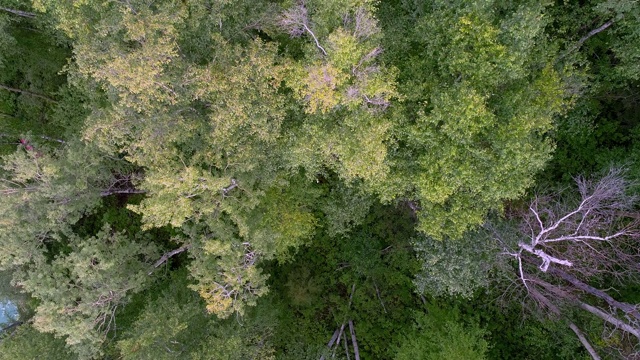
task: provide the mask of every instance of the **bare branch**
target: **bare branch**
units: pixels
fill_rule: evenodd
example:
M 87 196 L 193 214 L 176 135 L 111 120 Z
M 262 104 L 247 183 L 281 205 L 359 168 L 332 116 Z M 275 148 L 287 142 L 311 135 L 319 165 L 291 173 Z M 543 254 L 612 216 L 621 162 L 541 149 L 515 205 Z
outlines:
M 359 7 L 355 12 L 353 20 L 354 26 L 353 35 L 357 38 L 366 39 L 370 37 L 379 31 L 376 20 L 369 13 L 365 8 Z

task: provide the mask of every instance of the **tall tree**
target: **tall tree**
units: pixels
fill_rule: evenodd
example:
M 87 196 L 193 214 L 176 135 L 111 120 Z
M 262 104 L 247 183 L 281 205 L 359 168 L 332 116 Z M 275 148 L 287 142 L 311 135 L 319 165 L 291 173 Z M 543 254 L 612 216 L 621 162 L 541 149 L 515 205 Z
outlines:
M 404 197 L 419 204 L 416 208 L 420 221 L 419 229 L 436 238 L 460 237 L 465 230 L 482 223 L 487 210 L 501 208 L 503 201 L 519 197 L 532 184 L 535 173 L 540 170 L 549 158 L 553 145 L 544 135 L 552 128 L 554 116 L 560 114 L 569 104 L 561 73 L 553 66 L 556 53 L 545 38 L 545 7 L 538 2 L 525 2 L 519 5 L 506 5 L 495 1 L 468 2 L 431 1 L 422 3 L 389 3 L 380 9 L 388 35 L 388 60 L 399 68 L 399 90 L 404 99 L 403 105 L 393 108 L 396 125 L 393 130 L 398 146 L 390 160 L 393 175 L 380 190 L 384 198 Z M 398 17 L 403 19 L 404 27 L 395 26 Z
M 157 257 L 155 246 L 139 241 L 133 241 L 122 234 L 115 233 L 106 225 L 96 236 L 86 239 L 72 237 L 69 244 L 70 250 L 68 255 L 60 254 L 49 264 L 42 264 L 23 275 L 18 284 L 40 301 L 34 317 L 34 328 L 44 332 L 53 332 L 58 336 L 65 336 L 66 343 L 71 346 L 81 359 L 91 359 L 101 352 L 100 347 L 107 333 L 116 327 L 115 312 L 118 307 L 124 305 L 131 294 L 141 290 L 149 278 L 147 274 L 151 261 Z

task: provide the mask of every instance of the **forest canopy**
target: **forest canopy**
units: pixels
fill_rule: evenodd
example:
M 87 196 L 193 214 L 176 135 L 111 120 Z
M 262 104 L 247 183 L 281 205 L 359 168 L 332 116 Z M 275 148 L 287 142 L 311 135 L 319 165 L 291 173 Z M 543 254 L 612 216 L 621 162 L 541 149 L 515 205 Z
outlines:
M 105 0 L 0 0 L 0 280 L 0 295 L 19 303 L 20 319 L 1 326 L 0 359 L 238 359 L 488 359 L 629 358 L 640 355 L 640 218 L 637 183 L 640 179 L 640 5 L 634 0 L 553 1 L 439 0 Z

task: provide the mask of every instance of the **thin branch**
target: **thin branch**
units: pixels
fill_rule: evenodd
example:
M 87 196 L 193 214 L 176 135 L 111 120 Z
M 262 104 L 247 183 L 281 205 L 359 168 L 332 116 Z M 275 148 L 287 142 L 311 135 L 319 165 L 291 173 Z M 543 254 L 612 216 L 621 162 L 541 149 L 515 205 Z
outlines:
M 356 284 L 355 282 L 352 286 L 352 288 L 349 300 L 348 309 L 350 309 L 352 303 L 353 297 L 355 290 Z
M 44 135 L 40 135 L 41 138 L 47 140 L 57 142 L 63 144 L 67 143 L 63 140 L 49 137 Z
M 342 334 L 343 336 L 344 329 L 346 324 L 344 323 L 343 323 L 340 328 L 336 345 L 336 349 L 338 347 L 341 339 Z
M 54 99 L 46 95 L 39 93 L 31 92 L 31 91 L 14 88 L 4 85 L 0 84 L 0 89 L 2 89 L 13 92 L 19 93 L 36 97 L 51 102 L 56 103 L 58 102 Z
M 580 205 L 575 210 L 570 212 L 558 220 L 551 226 L 547 228 L 542 227 L 540 232 L 533 241 L 533 246 L 537 245 L 542 237 L 546 234 L 556 229 L 561 225 L 567 220 L 582 211 L 584 207 L 587 203 L 593 196 L 589 196 L 581 201 Z M 536 212 L 536 218 L 538 215 Z M 538 220 L 539 222 L 539 217 Z
M 340 329 L 336 329 L 333 334 L 327 345 L 328 349 L 332 349 L 334 344 L 339 337 L 339 333 Z M 325 360 L 325 358 L 323 354 L 320 358 L 320 360 Z
M 336 329 L 334 332 L 334 333 L 327 345 L 328 348 L 332 348 L 334 343 L 335 343 L 339 336 L 339 329 Z
M 522 259 L 520 255 L 518 253 L 516 256 L 518 260 L 518 263 L 520 278 L 523 284 L 528 291 L 529 289 L 529 288 L 527 284 L 527 280 L 524 275 L 522 264 Z
M 603 241 L 609 241 L 615 238 L 626 235 L 629 232 L 625 229 L 615 234 L 603 237 L 598 236 L 580 235 L 561 236 L 561 237 L 543 240 L 542 243 L 548 243 L 566 241 L 582 241 L 586 240 Z

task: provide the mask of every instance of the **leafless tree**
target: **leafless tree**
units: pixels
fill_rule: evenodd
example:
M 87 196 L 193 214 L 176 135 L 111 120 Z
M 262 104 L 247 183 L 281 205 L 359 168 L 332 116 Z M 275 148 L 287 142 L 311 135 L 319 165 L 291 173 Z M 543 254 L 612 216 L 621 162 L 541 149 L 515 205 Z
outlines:
M 509 235 L 496 227 L 488 226 L 503 249 L 502 254 L 513 259 L 513 280 L 520 284 L 526 297 L 556 316 L 562 316 L 562 309 L 568 306 L 578 307 L 601 319 L 607 326 L 640 339 L 640 316 L 639 305 L 619 301 L 609 294 L 615 286 L 627 282 L 640 280 L 640 230 L 640 216 L 633 211 L 637 198 L 628 193 L 630 184 L 625 179 L 621 170 L 613 169 L 599 179 L 576 178 L 578 196 L 568 196 L 566 191 L 544 196 L 537 195 L 524 210 L 517 214 L 518 221 L 517 240 L 509 240 Z M 576 325 L 571 323 L 571 327 L 594 359 L 599 358 Z M 606 283 L 607 289 L 600 289 L 592 284 Z

